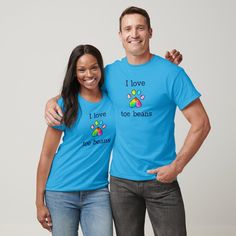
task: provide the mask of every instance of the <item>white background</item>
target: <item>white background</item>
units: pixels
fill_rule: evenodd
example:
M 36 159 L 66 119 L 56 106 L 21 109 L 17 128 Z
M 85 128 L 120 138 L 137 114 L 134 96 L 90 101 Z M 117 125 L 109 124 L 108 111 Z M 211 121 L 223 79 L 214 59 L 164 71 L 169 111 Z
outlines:
M 186 168 L 179 178 L 185 203 L 189 236 L 231 236 L 236 235 L 236 191 L 235 177 L 236 161 L 235 150 L 236 146 L 235 137 L 236 105 L 235 84 L 236 27 L 235 0 L 197 0 L 162 0 L 123 1 L 113 0 L 86 1 L 32 0 L 0 0 L 0 63 L 1 95 L 0 117 L 2 126 L 0 139 L 0 186 L 1 190 L 0 199 L 0 235 L 35 235 L 49 235 L 46 231 L 41 228 L 36 219 L 35 202 L 35 177 L 37 164 L 46 127 L 43 115 L 46 101 L 51 97 L 59 93 L 69 55 L 74 47 L 83 43 L 93 44 L 99 48 L 103 54 L 105 63 L 109 63 L 125 55 L 118 37 L 118 19 L 122 11 L 127 7 L 133 5 L 145 8 L 149 12 L 154 33 L 151 42 L 151 51 L 162 56 L 168 50 L 176 48 L 185 56 L 182 65 L 202 94 L 202 100 L 211 120 L 212 130 L 202 148 Z M 177 111 L 176 122 L 176 137 L 178 149 L 182 143 L 189 127 L 181 113 Z M 153 235 L 150 223 L 147 217 L 146 230 L 146 235 Z

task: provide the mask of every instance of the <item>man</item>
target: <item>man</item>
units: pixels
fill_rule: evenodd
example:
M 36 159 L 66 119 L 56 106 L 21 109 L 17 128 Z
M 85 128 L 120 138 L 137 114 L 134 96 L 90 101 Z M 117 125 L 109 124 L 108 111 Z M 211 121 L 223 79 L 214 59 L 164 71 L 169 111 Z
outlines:
M 111 177 L 110 181 L 111 201 L 117 236 L 144 236 L 145 213 L 147 209 L 153 228 L 154 234 L 160 236 L 182 236 L 186 235 L 185 215 L 183 202 L 179 186 L 177 181 L 177 177 L 198 150 L 208 134 L 210 129 L 210 125 L 208 117 L 199 98 L 200 94 L 195 88 L 183 69 L 160 57 L 150 53 L 149 42 L 152 36 L 152 31 L 148 14 L 143 8 L 129 7 L 121 14 L 119 35 L 126 53 L 126 57 L 106 67 L 106 88 L 109 96 L 114 104 L 116 117 L 116 138 L 113 151 L 113 156 L 110 173 Z M 175 151 L 174 120 L 176 107 L 177 105 L 191 126 L 183 145 L 177 155 Z M 51 102 L 46 109 L 48 123 L 53 124 L 53 115 L 56 105 Z

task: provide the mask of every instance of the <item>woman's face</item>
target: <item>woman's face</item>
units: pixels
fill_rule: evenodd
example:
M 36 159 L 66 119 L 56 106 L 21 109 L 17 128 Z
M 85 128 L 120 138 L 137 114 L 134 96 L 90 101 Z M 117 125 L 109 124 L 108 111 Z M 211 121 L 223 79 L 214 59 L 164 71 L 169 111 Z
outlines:
M 81 89 L 85 89 L 90 90 L 98 89 L 99 85 L 99 81 L 101 80 L 101 71 L 96 58 L 93 55 L 89 54 L 85 54 L 78 59 L 76 65 L 76 73 L 77 79 L 81 86 Z

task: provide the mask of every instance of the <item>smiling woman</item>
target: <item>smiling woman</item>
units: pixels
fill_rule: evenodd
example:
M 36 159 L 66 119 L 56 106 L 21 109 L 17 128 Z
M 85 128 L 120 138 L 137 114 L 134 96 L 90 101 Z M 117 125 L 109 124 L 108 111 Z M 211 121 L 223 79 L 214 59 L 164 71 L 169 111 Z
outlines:
M 93 55 L 89 54 L 86 54 L 81 57 L 78 60 L 76 64 L 76 73 L 78 81 L 80 84 L 80 94 L 84 94 L 89 93 L 93 90 L 94 94 L 100 94 L 101 96 L 101 92 L 99 89 L 98 85 L 101 79 L 101 70 L 99 67 L 97 60 Z
M 102 92 L 101 87 L 104 81 L 103 62 L 101 54 L 98 49 L 90 45 L 80 45 L 73 50 L 70 56 L 60 98 L 58 104 L 64 112 L 63 121 L 64 123 L 58 126 L 48 127 L 46 133 L 38 167 L 37 180 L 37 196 L 36 200 L 37 210 L 37 217 L 42 226 L 50 231 L 52 230 L 53 236 L 68 236 L 77 235 L 79 223 L 85 235 L 112 236 L 112 220 L 110 204 L 110 197 L 108 189 L 108 172 L 109 160 L 115 134 L 114 119 L 112 105 L 106 94 Z M 58 146 L 62 133 L 64 133 L 63 141 L 58 149 Z
M 80 45 L 73 50 L 71 54 L 69 59 L 67 71 L 63 85 L 61 95 L 64 101 L 65 110 L 63 118 L 66 125 L 70 127 L 77 118 L 78 106 L 78 101 L 77 97 L 78 93 L 84 98 L 89 101 L 96 102 L 100 100 L 102 96 L 101 90 L 100 89 L 104 82 L 103 60 L 101 54 L 98 49 L 91 45 Z

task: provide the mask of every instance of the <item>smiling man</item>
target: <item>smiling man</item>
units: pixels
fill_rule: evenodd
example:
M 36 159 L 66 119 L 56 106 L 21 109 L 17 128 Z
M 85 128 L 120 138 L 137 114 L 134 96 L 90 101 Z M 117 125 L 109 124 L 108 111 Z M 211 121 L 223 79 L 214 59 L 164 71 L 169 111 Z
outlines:
M 130 64 L 141 64 L 151 59 L 152 55 L 150 52 L 149 45 L 149 41 L 152 36 L 152 30 L 150 26 L 150 21 L 143 17 L 142 15 L 138 14 L 122 14 L 121 18 L 120 19 L 120 30 L 119 34 L 124 48 L 126 52 L 126 56 L 128 56 Z
M 126 53 L 126 57 L 106 67 L 106 86 L 108 94 L 114 105 L 116 116 L 116 138 L 113 150 L 113 158 L 110 172 L 111 178 L 110 182 L 111 200 L 114 220 L 118 236 L 144 236 L 145 213 L 147 209 L 153 228 L 154 234 L 160 236 L 186 236 L 185 214 L 183 202 L 177 179 L 178 174 L 182 172 L 185 166 L 191 159 L 200 147 L 210 129 L 209 121 L 200 99 L 200 95 L 183 69 L 156 55 L 150 53 L 149 42 L 152 36 L 152 30 L 148 13 L 143 9 L 135 7 L 130 7 L 123 12 L 120 17 L 120 30 L 119 35 Z M 175 153 L 174 120 L 177 105 L 191 126 L 184 143 L 178 154 Z
M 106 77 L 105 88 L 114 105 L 116 124 L 116 137 L 113 150 L 113 157 L 110 172 L 111 203 L 116 230 L 118 236 L 144 236 L 145 213 L 147 209 L 150 218 L 155 236 L 186 236 L 186 230 L 184 206 L 179 186 L 177 181 L 177 177 L 199 149 L 209 132 L 210 128 L 209 119 L 199 98 L 200 94 L 195 88 L 190 79 L 182 68 L 161 57 L 150 52 L 149 42 L 152 36 L 152 30 L 148 13 L 143 9 L 136 7 L 129 7 L 120 15 L 120 30 L 119 35 L 127 56 L 107 66 L 105 70 Z M 182 147 L 177 154 L 175 149 L 174 126 L 175 112 L 177 106 L 190 124 L 190 128 Z M 51 100 L 46 109 L 46 118 L 49 124 L 55 124 L 55 114 L 58 109 L 56 102 Z

